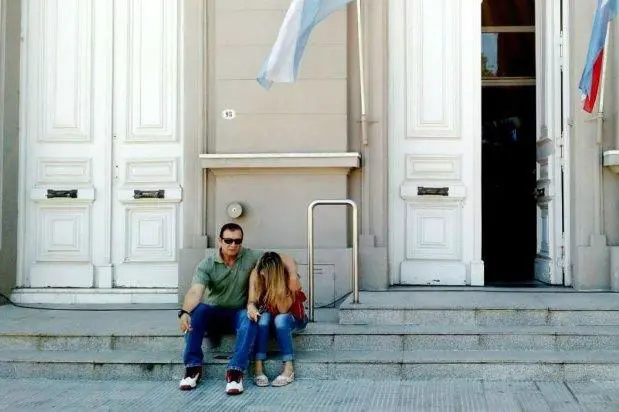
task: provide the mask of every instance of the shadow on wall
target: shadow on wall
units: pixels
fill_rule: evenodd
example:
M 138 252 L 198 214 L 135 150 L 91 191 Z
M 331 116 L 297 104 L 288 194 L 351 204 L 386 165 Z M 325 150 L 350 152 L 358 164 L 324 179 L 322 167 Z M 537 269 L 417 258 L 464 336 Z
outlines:
M 0 125 L 0 148 L 2 148 L 0 198 L 2 203 L 1 208 L 0 234 L 1 238 L 0 251 L 0 292 L 8 297 L 16 282 L 18 199 L 19 147 L 19 108 L 20 32 L 20 8 L 22 2 L 16 1 L 2 2 L 6 9 L 5 20 L 0 23 L 5 29 L 4 38 L 0 37 L 0 46 L 3 50 L 5 57 L 4 62 L 0 61 L 0 70 L 4 70 L 4 84 L 0 84 L 0 89 L 3 93 L 0 97 L 4 107 L 4 112 L 0 117 L 3 121 Z M 7 303 L 0 299 L 0 305 Z

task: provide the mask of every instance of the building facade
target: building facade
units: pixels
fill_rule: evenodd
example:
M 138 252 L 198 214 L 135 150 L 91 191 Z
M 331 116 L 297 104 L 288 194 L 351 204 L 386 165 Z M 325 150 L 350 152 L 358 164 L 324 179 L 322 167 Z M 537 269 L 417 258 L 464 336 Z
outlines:
M 307 283 L 307 206 L 316 199 L 352 199 L 359 205 L 360 283 L 363 290 L 384 290 L 397 285 L 475 286 L 548 284 L 584 290 L 619 290 L 619 180 L 613 170 L 615 149 L 619 149 L 617 35 L 613 27 L 610 31 L 602 132 L 598 140 L 596 117 L 583 112 L 577 87 L 588 44 L 595 0 L 362 0 L 360 40 L 355 6 L 329 16 L 312 34 L 297 82 L 263 90 L 254 79 L 275 38 L 289 2 L 284 0 L 132 0 L 118 3 L 104 0 L 4 0 L 2 5 L 2 201 L 1 288 L 16 301 L 43 303 L 176 303 L 189 284 L 195 265 L 216 242 L 219 226 L 233 220 L 244 226 L 246 245 L 289 253 L 297 259 Z M 331 303 L 350 291 L 352 218 L 343 207 L 319 206 L 315 213 L 317 305 Z M 361 89 L 367 105 L 367 140 L 360 133 Z M 360 71 L 359 46 L 365 57 Z

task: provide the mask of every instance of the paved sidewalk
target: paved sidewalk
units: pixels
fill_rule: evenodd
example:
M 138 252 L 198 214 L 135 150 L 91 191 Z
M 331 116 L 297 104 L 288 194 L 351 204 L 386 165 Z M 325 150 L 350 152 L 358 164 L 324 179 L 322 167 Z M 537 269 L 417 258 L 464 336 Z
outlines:
M 204 382 L 194 391 L 182 392 L 177 389 L 176 382 L 66 381 L 35 379 L 0 379 L 0 411 L 47 410 L 78 411 L 94 410 L 117 411 L 262 411 L 471 411 L 562 411 L 619 411 L 619 382 L 502 382 L 469 380 L 395 381 L 391 382 L 362 380 L 348 381 L 329 381 L 299 380 L 284 388 L 258 388 L 246 382 L 246 393 L 235 397 L 225 395 L 223 381 L 211 380 Z

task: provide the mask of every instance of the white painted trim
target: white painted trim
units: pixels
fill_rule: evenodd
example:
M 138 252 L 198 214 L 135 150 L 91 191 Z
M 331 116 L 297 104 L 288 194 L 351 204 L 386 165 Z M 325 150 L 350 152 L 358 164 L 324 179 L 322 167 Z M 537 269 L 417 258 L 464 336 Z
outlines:
M 93 233 L 101 233 L 100 239 L 93 239 L 93 248 L 100 248 L 100 250 L 93 249 L 93 263 L 96 267 L 111 267 L 112 263 L 113 238 L 112 234 L 113 226 L 113 200 L 114 170 L 113 147 L 114 143 L 113 120 L 114 66 L 114 15 L 115 2 L 95 2 L 93 12 L 96 18 L 93 24 L 93 82 L 97 82 L 96 91 L 96 97 L 93 102 L 93 113 L 99 113 L 96 119 L 93 119 L 93 125 L 103 138 L 97 143 L 103 152 L 102 158 L 104 174 L 95 177 L 93 181 L 96 187 L 100 188 L 97 194 L 98 205 L 93 206 L 93 216 L 102 214 L 104 219 L 94 221 L 92 227 Z M 97 269 L 94 274 L 102 287 L 104 276 L 98 277 Z
M 70 288 L 28 288 L 26 289 L 15 289 L 11 297 L 14 302 L 22 304 L 141 304 L 178 303 L 178 292 L 176 288 L 154 289 L 140 289 L 134 288 L 112 289 L 98 289 L 86 288 L 82 289 Z
M 472 204 L 472 220 L 473 240 L 472 255 L 464 259 L 468 261 L 468 286 L 481 286 L 485 285 L 484 264 L 482 257 L 482 174 L 481 168 L 482 156 L 482 100 L 481 95 L 482 91 L 481 64 L 482 34 L 481 9 L 473 6 L 477 2 L 472 0 L 470 5 L 463 7 L 469 15 L 463 19 L 469 24 L 478 27 L 479 31 L 465 31 L 465 36 L 471 36 L 462 39 L 461 46 L 475 51 L 480 54 L 470 53 L 469 58 L 463 59 L 463 72 L 472 77 L 470 81 L 463 81 L 463 96 L 467 95 L 466 88 L 469 92 L 468 95 L 472 97 L 471 101 L 478 104 L 477 118 L 463 118 L 463 128 L 467 122 L 472 122 L 469 129 L 475 138 L 475 142 L 472 147 L 473 161 L 470 165 L 472 175 L 469 179 L 471 186 L 470 200 Z M 461 104 L 470 104 L 463 99 Z M 469 71 L 465 71 L 468 66 Z
M 89 262 L 85 262 L 79 263 L 73 262 L 66 264 L 60 261 L 56 262 L 51 262 L 47 261 L 40 264 L 36 262 L 30 266 L 29 275 L 29 285 L 36 285 L 36 287 L 45 287 L 55 291 L 59 287 L 68 287 L 89 288 L 93 286 L 94 266 Z M 85 257 L 90 261 L 90 256 Z M 60 272 L 63 276 L 57 276 Z
M 207 169 L 253 168 L 358 168 L 360 164 L 360 153 L 349 152 L 351 153 L 256 153 L 228 154 L 201 154 L 199 157 L 201 162 L 202 168 Z
M 563 94 L 563 129 L 564 133 L 563 138 L 563 206 L 564 235 L 563 239 L 564 257 L 564 286 L 571 286 L 573 282 L 572 278 L 571 215 L 571 183 L 570 179 L 572 174 L 571 160 L 571 129 L 570 124 L 572 116 L 571 87 L 571 73 L 570 20 L 571 19 L 569 2 L 565 0 L 561 0 L 563 4 L 562 9 L 562 50 L 563 82 L 562 86 Z

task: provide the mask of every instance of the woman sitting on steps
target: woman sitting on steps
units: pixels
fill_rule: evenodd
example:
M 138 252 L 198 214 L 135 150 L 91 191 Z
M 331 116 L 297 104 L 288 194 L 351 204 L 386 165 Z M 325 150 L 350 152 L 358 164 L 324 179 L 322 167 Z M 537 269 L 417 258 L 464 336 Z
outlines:
M 294 368 L 293 364 L 294 354 L 292 338 L 292 333 L 304 329 L 308 322 L 303 305 L 306 296 L 301 289 L 301 284 L 297 273 L 292 274 L 285 268 L 290 267 L 297 268 L 293 261 L 284 263 L 280 254 L 273 252 L 266 252 L 262 257 L 250 275 L 249 294 L 247 309 L 249 318 L 258 322 L 258 332 L 256 340 L 255 357 L 255 374 L 254 383 L 259 387 L 269 386 L 269 380 L 264 373 L 263 362 L 266 358 L 270 330 L 274 329 L 277 342 L 282 352 L 283 370 L 279 376 L 272 381 L 271 386 L 284 386 L 294 381 Z

